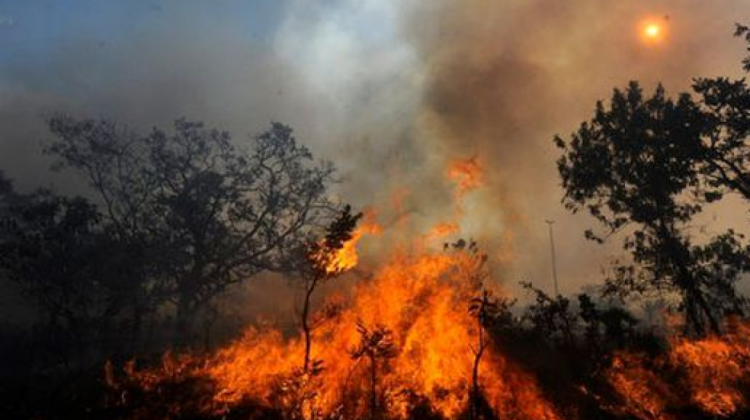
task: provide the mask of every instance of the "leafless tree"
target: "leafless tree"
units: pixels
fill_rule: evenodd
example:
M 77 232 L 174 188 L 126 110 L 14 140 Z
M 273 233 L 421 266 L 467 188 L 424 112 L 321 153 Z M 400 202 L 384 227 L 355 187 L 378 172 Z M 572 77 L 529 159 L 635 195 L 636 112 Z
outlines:
M 472 298 L 469 310 L 472 315 L 475 319 L 477 324 L 477 339 L 476 346 L 472 348 L 474 359 L 472 367 L 472 384 L 470 397 L 471 405 L 469 413 L 470 420 L 477 420 L 480 418 L 481 406 L 481 394 L 479 382 L 479 371 L 482 357 L 489 344 L 489 340 L 486 335 L 485 328 L 491 325 L 498 309 L 498 305 L 490 291 L 484 289 L 479 296 Z
M 57 116 L 49 120 L 49 127 L 54 136 L 45 151 L 56 158 L 56 168 L 71 168 L 86 178 L 104 209 L 103 213 L 121 239 L 138 244 L 150 257 L 145 271 L 143 305 L 153 309 L 171 301 L 176 307 L 178 340 L 185 343 L 191 331 L 191 323 L 197 311 L 230 285 L 244 281 L 265 270 L 280 271 L 290 269 L 291 251 L 309 239 L 312 230 L 321 226 L 330 217 L 333 206 L 326 189 L 333 181 L 334 167 L 328 162 L 315 162 L 309 150 L 298 143 L 289 127 L 276 123 L 256 138 L 252 149 L 248 151 L 236 149 L 228 132 L 205 128 L 202 123 L 177 120 L 171 133 L 157 128 L 145 135 L 140 135 L 113 122 Z
M 351 358 L 355 360 L 359 360 L 366 357 L 370 363 L 370 407 L 371 419 L 376 419 L 378 411 L 377 374 L 379 361 L 387 360 L 396 356 L 396 348 L 391 330 L 380 324 L 376 324 L 371 327 L 366 326 L 360 319 L 357 323 L 357 330 L 360 335 L 360 341 L 358 345 L 350 351 Z

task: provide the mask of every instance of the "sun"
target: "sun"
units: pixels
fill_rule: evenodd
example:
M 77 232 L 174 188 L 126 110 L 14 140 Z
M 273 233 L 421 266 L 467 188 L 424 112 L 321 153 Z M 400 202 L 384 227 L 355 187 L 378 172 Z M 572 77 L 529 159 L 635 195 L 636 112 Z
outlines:
M 641 37 L 644 42 L 651 43 L 658 43 L 664 39 L 666 34 L 666 23 L 659 20 L 653 19 L 649 19 L 641 22 L 639 26 L 639 32 Z
M 660 34 L 661 30 L 660 26 L 654 23 L 650 23 L 652 24 L 647 24 L 644 30 L 644 33 L 647 38 L 653 39 L 657 38 Z

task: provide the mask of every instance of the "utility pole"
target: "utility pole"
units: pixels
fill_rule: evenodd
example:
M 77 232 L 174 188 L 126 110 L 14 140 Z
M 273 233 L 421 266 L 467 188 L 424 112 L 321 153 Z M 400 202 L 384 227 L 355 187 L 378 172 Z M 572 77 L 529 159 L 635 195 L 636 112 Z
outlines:
M 554 241 L 553 228 L 554 220 L 544 220 L 548 225 L 549 236 L 550 242 L 551 258 L 552 266 L 552 271 L 554 283 L 554 287 L 555 297 L 559 296 L 559 291 L 557 274 L 556 265 L 556 257 Z

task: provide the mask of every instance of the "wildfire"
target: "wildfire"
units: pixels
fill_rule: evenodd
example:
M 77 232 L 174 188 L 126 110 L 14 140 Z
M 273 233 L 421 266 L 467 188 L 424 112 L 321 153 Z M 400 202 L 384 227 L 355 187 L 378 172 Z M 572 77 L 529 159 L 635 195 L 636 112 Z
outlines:
M 373 403 L 390 418 L 400 419 L 412 418 L 415 407 L 422 407 L 447 419 L 456 419 L 465 414 L 469 402 L 474 353 L 472 349 L 478 333 L 476 321 L 468 310 L 468 303 L 477 292 L 476 278 L 467 274 L 477 267 L 478 256 L 468 251 L 457 250 L 449 252 L 436 251 L 411 256 L 397 253 L 368 280 L 356 286 L 353 295 L 332 318 L 315 331 L 311 358 L 314 368 L 306 372 L 302 370 L 304 343 L 301 336 L 284 337 L 280 330 L 250 327 L 241 338 L 200 363 L 192 363 L 194 374 L 209 378 L 214 385 L 210 393 L 214 413 L 231 411 L 233 407 L 249 402 L 304 413 L 304 418 L 366 418 Z M 507 359 L 491 345 L 481 363 L 480 390 L 490 409 L 498 414 L 514 412 L 513 419 L 550 420 L 559 418 L 550 403 L 544 399 L 533 377 Z M 362 231 L 378 231 L 373 227 L 365 223 Z
M 357 246 L 361 238 L 365 235 L 378 235 L 382 232 L 382 228 L 377 222 L 375 213 L 372 209 L 368 209 L 363 214 L 363 219 L 353 233 L 351 239 L 344 243 L 343 247 L 337 250 L 334 255 L 329 257 L 322 255 L 317 256 L 318 261 L 325 261 L 325 271 L 329 274 L 342 273 L 356 267 L 359 261 Z
M 451 222 L 442 222 L 435 225 L 426 237 L 428 240 L 433 239 L 437 239 L 445 237 L 459 232 L 459 227 L 457 223 Z
M 319 343 L 313 353 L 313 360 L 321 360 L 323 369 L 316 376 L 302 378 L 302 388 L 308 386 L 319 390 L 308 404 L 325 415 L 344 409 L 348 414 L 344 418 L 365 417 L 367 396 L 371 391 L 367 378 L 374 368 L 377 372 L 377 397 L 383 409 L 395 418 L 406 418 L 415 401 L 421 401 L 446 418 L 456 418 L 467 405 L 472 356 L 470 345 L 476 332 L 474 322 L 461 302 L 466 302 L 472 291 L 472 286 L 462 274 L 461 266 L 469 263 L 470 255 L 428 254 L 415 257 L 397 256 L 377 273 L 372 281 L 358 287 L 352 302 L 335 320 L 316 334 Z M 258 399 L 269 404 L 273 402 L 279 381 L 295 381 L 302 356 L 300 339 L 282 340 L 279 332 L 249 330 L 243 338 L 222 351 L 209 364 L 208 372 L 217 382 L 219 390 L 215 397 L 222 403 L 230 404 L 249 399 Z M 521 407 L 523 414 L 517 418 L 540 419 L 557 419 L 551 405 L 543 400 L 532 377 L 510 364 L 500 354 L 492 353 L 485 363 L 482 387 L 489 404 L 497 411 L 512 403 Z M 367 326 L 382 326 L 392 332 L 394 353 L 388 358 L 369 360 L 356 360 L 349 356 L 360 340 L 359 324 Z
M 626 401 L 626 413 L 640 419 L 654 419 L 667 420 L 676 418 L 669 413 L 687 405 L 693 405 L 712 417 L 726 418 L 749 406 L 743 392 L 750 384 L 750 325 L 729 321 L 727 333 L 721 336 L 713 336 L 697 340 L 682 338 L 673 339 L 666 355 L 656 358 L 641 354 L 622 354 L 616 357 L 607 375 L 616 392 Z
M 486 256 L 459 240 L 442 251 L 426 246 L 396 247 L 388 261 L 352 287 L 352 293 L 329 298 L 296 333 L 266 326 L 252 326 L 238 339 L 213 354 L 196 357 L 167 355 L 161 367 L 139 371 L 131 363 L 124 368 L 127 377 L 138 384 L 138 389 L 159 397 L 180 383 L 200 384 L 200 398 L 167 406 L 178 414 L 187 407 L 209 416 L 230 417 L 249 408 L 271 410 L 277 417 L 304 420 L 377 418 L 376 412 L 390 419 L 420 418 L 415 413 L 428 413 L 427 417 L 451 420 L 470 418 L 505 418 L 517 420 L 552 420 L 563 419 L 536 383 L 536 377 L 507 357 L 469 309 L 469 303 L 487 289 L 485 272 L 481 272 Z M 597 390 L 590 393 L 617 417 L 647 420 L 679 420 L 678 413 L 697 409 L 713 418 L 729 418 L 749 406 L 743 390 L 750 389 L 750 325 L 730 322 L 728 334 L 696 340 L 674 338 L 666 352 L 658 356 L 625 352 L 616 353 L 602 372 L 607 391 L 614 394 L 614 402 L 599 397 Z M 317 255 L 317 261 L 327 274 L 335 275 L 356 267 L 360 259 L 356 248 L 364 236 L 382 233 L 373 211 L 367 211 L 347 242 L 333 253 Z M 482 169 L 475 158 L 453 161 L 446 174 L 458 184 L 457 197 L 482 185 Z M 422 242 L 458 233 L 458 223 L 443 222 L 417 238 Z M 128 395 L 114 378 L 110 364 L 106 381 L 126 399 Z M 493 416 L 477 415 L 479 404 Z
M 481 187 L 484 183 L 483 176 L 483 169 L 476 156 L 466 159 L 456 159 L 449 163 L 447 170 L 447 177 L 451 180 L 457 183 L 458 188 L 457 193 L 459 199 L 466 193 Z

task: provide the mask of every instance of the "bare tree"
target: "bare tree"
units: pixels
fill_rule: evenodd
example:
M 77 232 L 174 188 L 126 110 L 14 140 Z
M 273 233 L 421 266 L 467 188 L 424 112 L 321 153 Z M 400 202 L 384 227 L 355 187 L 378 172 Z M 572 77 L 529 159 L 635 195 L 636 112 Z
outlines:
M 360 335 L 360 341 L 358 345 L 349 352 L 352 359 L 359 360 L 366 357 L 370 363 L 370 418 L 374 420 L 378 417 L 378 410 L 377 375 L 379 361 L 383 361 L 392 358 L 396 356 L 396 348 L 393 339 L 392 331 L 383 325 L 379 324 L 369 327 L 360 320 L 357 323 L 357 330 Z
M 476 347 L 471 348 L 474 354 L 474 359 L 472 367 L 472 384 L 470 396 L 470 405 L 469 416 L 470 420 L 477 420 L 480 418 L 481 406 L 481 394 L 479 382 L 479 371 L 482 357 L 489 343 L 488 339 L 486 336 L 485 329 L 492 324 L 498 309 L 498 305 L 490 291 L 484 289 L 479 296 L 472 298 L 469 311 L 476 320 L 477 324 L 477 338 Z
M 292 251 L 307 241 L 312 229 L 318 227 L 330 216 L 333 206 L 326 192 L 333 179 L 334 168 L 329 162 L 315 163 L 309 149 L 298 144 L 289 127 L 274 122 L 268 131 L 256 137 L 252 151 L 239 150 L 233 145 L 229 133 L 207 128 L 201 123 L 177 120 L 171 133 L 155 127 L 148 135 L 139 135 L 110 121 L 78 120 L 59 115 L 48 121 L 54 138 L 45 150 L 56 158 L 56 168 L 71 168 L 85 177 L 104 208 L 105 217 L 121 238 L 140 245 L 152 257 L 144 274 L 147 278 L 149 307 L 171 302 L 176 308 L 178 339 L 185 344 L 191 331 L 191 323 L 197 311 L 230 285 L 244 281 L 265 270 L 282 271 L 291 269 Z
M 363 213 L 352 214 L 350 206 L 346 205 L 337 218 L 328 226 L 326 236 L 322 241 L 312 242 L 306 251 L 307 264 L 302 275 L 304 283 L 305 292 L 301 317 L 301 323 L 305 342 L 305 346 L 303 367 L 304 371 L 309 371 L 312 343 L 312 332 L 322 322 L 331 317 L 336 308 L 328 308 L 317 321 L 311 322 L 312 298 L 314 292 L 318 286 L 342 273 L 346 269 L 338 264 L 339 252 L 352 237 L 353 231 Z

